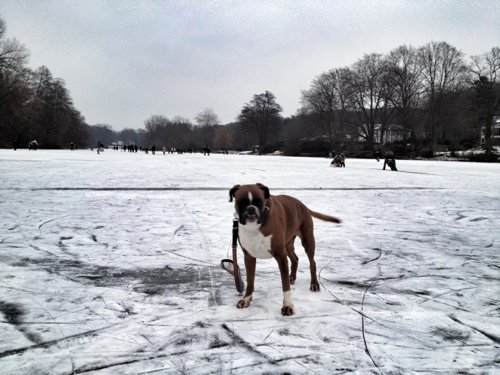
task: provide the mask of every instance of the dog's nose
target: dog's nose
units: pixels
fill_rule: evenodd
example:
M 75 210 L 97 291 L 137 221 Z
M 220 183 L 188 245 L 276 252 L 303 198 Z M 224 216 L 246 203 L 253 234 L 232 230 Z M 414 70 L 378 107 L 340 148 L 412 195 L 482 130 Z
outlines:
M 253 215 L 257 214 L 258 210 L 257 211 L 257 207 L 253 206 L 248 206 L 246 209 L 246 213 L 249 214 L 253 214 Z
M 256 206 L 249 206 L 245 209 L 245 213 L 244 216 L 247 222 L 250 222 L 259 221 L 259 217 L 260 217 L 258 209 Z

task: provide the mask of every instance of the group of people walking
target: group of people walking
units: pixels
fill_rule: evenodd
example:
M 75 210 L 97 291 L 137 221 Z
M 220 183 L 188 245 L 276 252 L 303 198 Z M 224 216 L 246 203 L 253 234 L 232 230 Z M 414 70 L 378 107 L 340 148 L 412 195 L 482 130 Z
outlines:
M 190 149 L 184 149 L 172 147 L 168 148 L 164 146 L 160 149 L 154 144 L 150 147 L 143 147 L 132 144 L 120 146 L 114 145 L 111 146 L 114 151 L 119 151 L 120 149 L 125 152 L 135 153 L 139 152 L 143 152 L 147 154 L 150 152 L 154 155 L 160 151 L 164 154 L 177 154 L 192 153 L 196 153 L 196 150 Z M 99 140 L 96 147 L 98 153 L 105 150 L 105 146 Z M 209 156 L 211 152 L 211 148 L 207 146 L 208 147 L 204 147 L 200 150 L 205 155 Z M 229 153 L 225 150 L 223 150 L 224 155 Z

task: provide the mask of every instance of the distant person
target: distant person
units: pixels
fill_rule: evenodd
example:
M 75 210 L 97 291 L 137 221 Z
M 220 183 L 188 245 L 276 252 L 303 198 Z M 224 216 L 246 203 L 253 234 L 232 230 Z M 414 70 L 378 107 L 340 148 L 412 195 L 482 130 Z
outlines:
M 339 156 L 340 156 L 341 163 L 341 167 L 344 167 L 345 169 L 345 162 L 346 158 L 344 154 L 342 153 L 341 152 Z
M 375 159 L 376 159 L 378 163 L 380 160 L 380 153 L 378 150 L 374 152 Z
M 342 152 L 334 157 L 331 163 L 331 166 L 336 167 L 345 167 L 345 156 Z
M 38 142 L 36 140 L 32 140 L 29 144 L 29 150 L 33 150 L 36 151 L 38 147 Z
M 385 154 L 384 166 L 383 164 L 383 170 L 387 169 L 386 168 L 386 165 L 389 166 L 392 171 L 397 171 L 396 163 L 395 158 L 393 152 L 389 151 Z
M 152 154 L 155 155 L 156 149 L 156 147 L 153 143 L 151 150 Z
M 71 151 L 74 151 L 75 150 L 75 146 L 73 142 L 72 143 L 71 141 L 70 146 Z

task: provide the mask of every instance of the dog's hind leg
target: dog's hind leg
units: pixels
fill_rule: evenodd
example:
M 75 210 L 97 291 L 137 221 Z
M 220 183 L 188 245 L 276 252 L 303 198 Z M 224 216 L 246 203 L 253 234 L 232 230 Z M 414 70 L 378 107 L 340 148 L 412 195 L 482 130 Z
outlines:
M 304 248 L 309 260 L 310 266 L 311 279 L 310 288 L 311 291 L 320 291 L 320 287 L 319 282 L 317 276 L 316 264 L 314 259 L 315 253 L 315 240 L 313 231 L 313 227 L 312 218 L 309 219 L 303 226 L 301 231 L 301 235 L 302 245 Z
M 286 245 L 286 249 L 288 257 L 289 257 L 291 262 L 290 283 L 293 284 L 295 283 L 298 266 L 298 261 L 299 259 L 295 252 L 294 244 L 295 238 L 294 236 Z

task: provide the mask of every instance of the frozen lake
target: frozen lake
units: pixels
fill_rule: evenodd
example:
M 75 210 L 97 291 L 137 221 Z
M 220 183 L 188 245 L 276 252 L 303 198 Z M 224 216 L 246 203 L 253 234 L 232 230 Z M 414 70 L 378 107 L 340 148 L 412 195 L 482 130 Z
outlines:
M 382 162 L 347 158 L 345 168 L 331 168 L 327 159 L 266 156 L 133 154 L 109 150 L 99 154 L 90 151 L 0 150 L 0 374 L 190 374 L 247 373 L 338 374 L 356 372 L 363 374 L 454 373 L 473 374 L 500 373 L 500 164 L 486 164 L 430 161 L 398 161 L 399 172 L 382 171 Z M 310 293 L 308 261 L 298 241 L 295 247 L 300 260 L 297 282 L 292 287 L 295 315 L 283 318 L 280 313 L 282 297 L 280 274 L 275 260 L 257 260 L 254 300 L 248 309 L 236 309 L 238 298 L 232 277 L 220 268 L 220 259 L 230 257 L 233 204 L 228 202 L 230 188 L 236 184 L 257 182 L 267 185 L 273 194 L 292 194 L 313 210 L 343 218 L 341 226 L 315 220 L 316 258 L 322 292 Z

